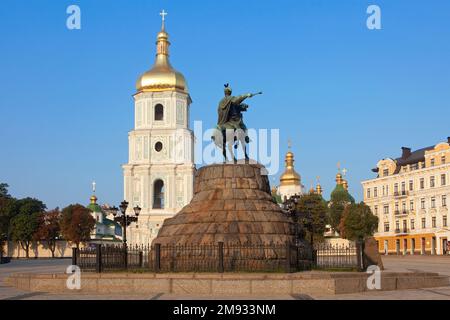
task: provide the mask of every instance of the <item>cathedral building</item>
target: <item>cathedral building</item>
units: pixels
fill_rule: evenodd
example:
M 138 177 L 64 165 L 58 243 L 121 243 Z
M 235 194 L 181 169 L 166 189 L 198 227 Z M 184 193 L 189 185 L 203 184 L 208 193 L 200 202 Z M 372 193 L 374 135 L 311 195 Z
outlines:
M 195 170 L 193 151 L 194 145 L 193 133 L 189 127 L 189 109 L 192 102 L 184 76 L 173 68 L 169 61 L 169 36 L 165 29 L 163 12 L 162 28 L 157 35 L 156 48 L 156 58 L 152 68 L 139 77 L 136 84 L 136 92 L 134 96 L 134 129 L 128 134 L 129 146 L 129 159 L 127 164 L 123 165 L 124 183 L 124 197 L 129 203 L 128 210 L 131 215 L 134 206 L 139 205 L 142 209 L 137 223 L 133 223 L 127 230 L 129 243 L 136 244 L 149 244 L 156 236 L 165 219 L 174 215 L 191 200 L 193 193 L 193 182 Z

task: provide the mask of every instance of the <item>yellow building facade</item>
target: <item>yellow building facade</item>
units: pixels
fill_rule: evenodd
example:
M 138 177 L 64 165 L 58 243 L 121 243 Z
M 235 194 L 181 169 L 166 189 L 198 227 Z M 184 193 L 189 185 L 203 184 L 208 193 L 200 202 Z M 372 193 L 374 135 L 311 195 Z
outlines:
M 401 157 L 396 159 L 388 158 L 380 160 L 373 171 L 378 174 L 376 178 L 368 180 L 362 182 L 364 193 L 364 201 L 379 219 L 378 230 L 375 234 L 380 253 L 404 255 L 411 254 L 436 254 L 441 255 L 448 254 L 450 250 L 450 231 L 448 221 L 448 200 L 450 196 L 450 138 L 445 141 L 432 146 L 413 151 L 409 148 L 403 147 Z

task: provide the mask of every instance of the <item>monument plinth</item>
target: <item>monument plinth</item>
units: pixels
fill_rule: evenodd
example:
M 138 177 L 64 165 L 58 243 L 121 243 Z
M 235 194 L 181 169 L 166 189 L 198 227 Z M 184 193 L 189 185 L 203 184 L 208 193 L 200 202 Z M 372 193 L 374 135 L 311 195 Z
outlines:
M 292 242 L 294 237 L 294 226 L 292 222 L 272 200 L 269 183 L 267 175 L 262 173 L 267 170 L 260 164 L 215 164 L 200 168 L 196 173 L 194 185 L 194 196 L 190 203 L 172 218 L 166 219 L 153 243 L 180 245 L 210 244 L 220 242 L 227 244 L 237 244 L 241 243 L 262 244 Z

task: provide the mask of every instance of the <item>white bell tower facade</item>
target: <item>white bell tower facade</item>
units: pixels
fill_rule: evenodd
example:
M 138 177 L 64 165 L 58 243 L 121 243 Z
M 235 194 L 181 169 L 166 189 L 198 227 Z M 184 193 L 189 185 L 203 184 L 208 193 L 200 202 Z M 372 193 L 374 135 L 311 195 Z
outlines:
M 186 82 L 182 74 L 173 69 L 169 61 L 169 46 L 168 35 L 165 31 L 164 20 L 164 11 L 161 31 L 157 35 L 157 52 L 154 66 L 140 77 L 136 84 L 137 92 L 134 96 L 134 128 L 129 134 L 129 162 L 123 166 L 124 178 L 124 197 L 129 203 L 127 214 L 133 214 L 133 207 L 137 206 L 141 207 L 138 223 L 132 223 L 127 230 L 129 244 L 150 244 L 157 234 L 165 219 L 174 215 L 183 207 L 190 202 L 193 195 L 193 182 L 195 171 L 193 151 L 194 147 L 194 136 L 189 127 L 189 110 L 191 102 Z

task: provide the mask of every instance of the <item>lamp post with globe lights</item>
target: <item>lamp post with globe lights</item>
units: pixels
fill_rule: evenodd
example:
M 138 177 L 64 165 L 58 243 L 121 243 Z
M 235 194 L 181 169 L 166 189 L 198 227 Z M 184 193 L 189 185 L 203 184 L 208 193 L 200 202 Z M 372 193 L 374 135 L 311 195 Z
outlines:
M 114 221 L 118 222 L 121 226 L 123 230 L 123 243 L 126 248 L 127 242 L 126 231 L 128 226 L 133 222 L 137 222 L 139 214 L 140 214 L 141 208 L 137 205 L 133 208 L 134 212 L 134 215 L 127 215 L 126 212 L 127 209 L 129 204 L 125 199 L 124 201 L 122 201 L 119 207 L 120 209 L 120 214 L 118 214 L 119 209 L 117 207 L 113 207 L 109 210 L 111 210 L 114 217 Z
M 299 244 L 299 223 L 298 225 L 299 217 L 299 213 L 297 209 L 297 205 L 300 197 L 298 195 L 294 195 L 289 198 L 290 199 L 285 199 L 284 203 L 282 204 L 282 208 L 287 212 L 293 221 L 294 222 L 295 230 L 295 244 Z

